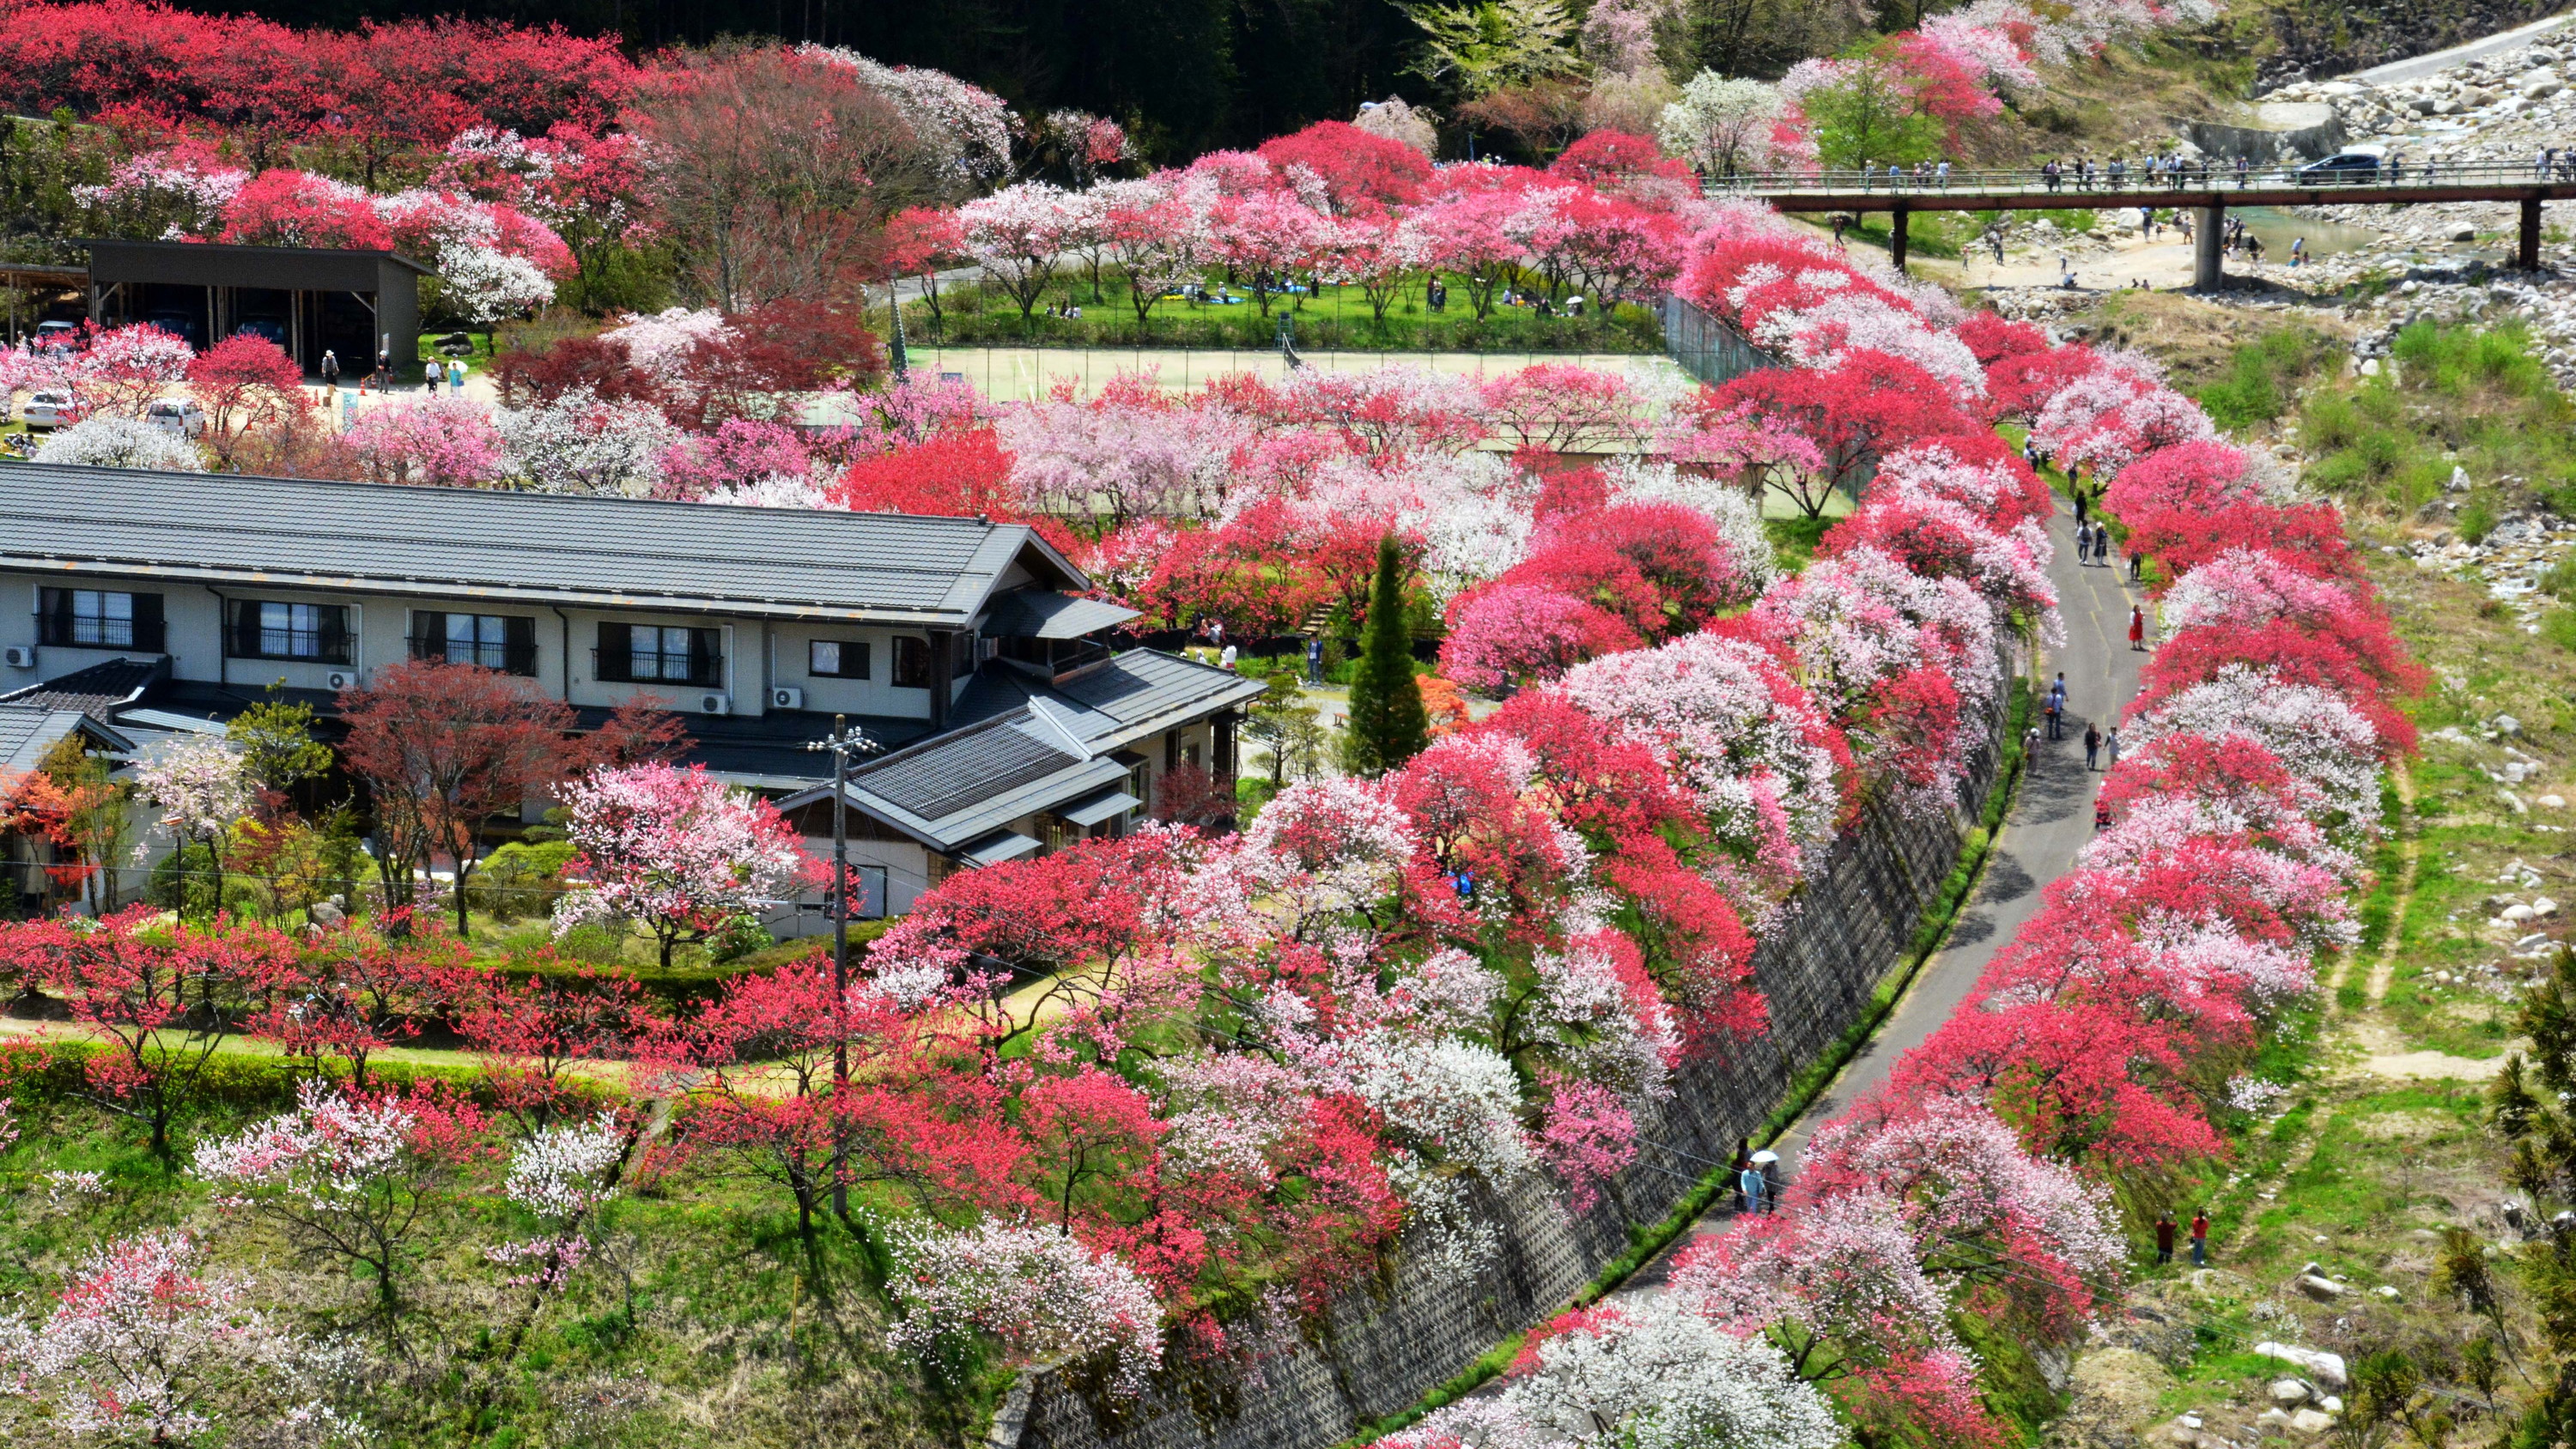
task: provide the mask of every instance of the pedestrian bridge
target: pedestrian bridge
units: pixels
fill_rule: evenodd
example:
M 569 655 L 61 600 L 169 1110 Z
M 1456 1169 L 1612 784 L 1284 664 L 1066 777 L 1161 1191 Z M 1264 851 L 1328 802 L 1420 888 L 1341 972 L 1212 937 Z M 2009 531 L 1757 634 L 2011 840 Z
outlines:
M 2269 167 L 2238 172 L 2211 166 L 2128 174 L 2115 185 L 2099 172 L 2087 183 L 2066 175 L 2054 185 L 2038 170 L 1953 170 L 1945 181 L 1851 170 L 1747 173 L 1705 180 L 1704 195 L 1763 201 L 1782 213 L 1888 213 L 1891 218 L 1891 260 L 1901 270 L 1907 262 L 1907 219 L 1912 212 L 2154 208 L 2196 211 L 2194 287 L 2206 290 L 2221 286 L 2222 221 L 2227 207 L 2506 201 L 2520 204 L 2518 262 L 2526 270 L 2538 269 L 2543 201 L 2576 199 L 2576 173 L 2564 168 L 2544 176 L 2536 163 L 2392 162 L 2378 168 L 2331 174 L 2289 172 Z

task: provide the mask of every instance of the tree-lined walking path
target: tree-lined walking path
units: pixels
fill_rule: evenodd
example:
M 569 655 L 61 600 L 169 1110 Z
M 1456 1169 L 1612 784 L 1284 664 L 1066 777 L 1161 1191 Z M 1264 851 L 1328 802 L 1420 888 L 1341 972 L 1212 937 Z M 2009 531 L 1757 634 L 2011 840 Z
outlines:
M 2050 526 L 2057 553 L 2051 567 L 2066 631 L 2066 645 L 2047 660 L 2042 683 L 2063 671 L 2069 699 L 2062 740 L 2047 740 L 2035 698 L 2033 720 L 2040 730 L 2019 789 L 1976 892 L 1958 919 L 1946 944 L 1925 966 L 1879 1028 L 1791 1128 L 1769 1146 L 1781 1155 L 1783 1179 L 1794 1179 L 1800 1151 L 1816 1129 L 1885 1084 L 1898 1062 L 1954 1015 L 1993 957 L 2041 907 L 2044 887 L 2073 868 L 2077 854 L 2093 836 L 2093 803 L 2106 772 L 2087 769 L 2082 735 L 2088 722 L 2109 730 L 2137 688 L 2139 664 L 2150 656 L 2130 649 L 2126 632 L 2133 602 L 2143 602 L 2143 592 L 2126 585 L 2126 560 L 2115 555 L 2108 568 L 2074 561 L 2074 514 L 2063 506 Z M 1614 1297 L 1661 1292 L 1674 1256 L 1699 1238 L 1721 1231 L 1734 1214 L 1731 1195 L 1628 1280 Z

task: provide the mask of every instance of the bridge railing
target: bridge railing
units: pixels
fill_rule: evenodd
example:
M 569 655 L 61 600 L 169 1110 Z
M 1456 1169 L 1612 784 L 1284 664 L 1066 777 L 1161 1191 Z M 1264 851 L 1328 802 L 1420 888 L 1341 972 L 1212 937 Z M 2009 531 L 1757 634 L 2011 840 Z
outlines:
M 2576 153 L 2566 153 L 2545 169 L 2538 160 L 2463 163 L 2441 156 L 2390 155 L 2381 165 L 2324 171 L 2275 165 L 2243 166 L 2204 160 L 2169 166 L 2148 163 L 2124 164 L 2118 174 L 2098 165 L 2089 178 L 2065 169 L 2054 179 L 2038 168 L 1920 169 L 1888 166 L 1763 170 L 1700 178 L 1703 193 L 1710 197 L 1848 193 L 1856 196 L 1939 195 L 1955 193 L 2052 191 L 2069 197 L 2069 206 L 2081 206 L 2085 195 L 2105 192 L 2204 191 L 2259 187 L 2308 186 L 2319 189 L 2576 183 Z

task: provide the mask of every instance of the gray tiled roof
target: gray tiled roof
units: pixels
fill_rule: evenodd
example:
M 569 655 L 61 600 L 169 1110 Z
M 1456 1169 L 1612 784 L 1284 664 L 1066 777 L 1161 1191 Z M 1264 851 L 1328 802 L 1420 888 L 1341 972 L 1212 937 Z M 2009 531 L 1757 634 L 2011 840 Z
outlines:
M 15 772 L 33 770 L 56 743 L 73 732 L 88 733 L 100 744 L 112 749 L 132 749 L 132 743 L 75 709 L 54 709 L 37 706 L 0 703 L 0 768 Z
M 1086 756 L 1071 754 L 1057 744 L 1023 728 L 1017 717 L 1005 717 L 947 735 L 862 767 L 852 778 L 862 789 L 925 820 L 937 821 L 986 798 L 1004 793 L 1081 762 Z
M 1155 650 L 1133 650 L 1117 655 L 1108 665 L 1053 686 L 1052 692 L 1081 707 L 1083 735 L 1094 742 L 1122 743 L 1139 734 L 1155 732 L 1175 715 L 1195 716 L 1260 696 L 1263 682 Z
M 1139 611 L 1105 601 L 1068 595 L 1057 591 L 1032 589 L 1009 592 L 994 599 L 983 632 L 997 636 L 1056 639 L 1072 639 L 1140 617 Z
M 1044 584 L 1087 588 L 1082 574 L 1024 527 L 955 518 L 816 510 L 739 508 L 635 499 L 137 471 L 40 464 L 0 464 L 0 562 L 99 574 L 355 587 L 390 593 L 964 626 L 1016 559 Z
M 136 701 L 147 686 L 160 677 L 166 667 L 163 661 L 120 658 L 106 661 L 0 696 L 0 703 L 80 711 L 102 722 L 110 721 L 118 707 Z
M 1128 769 L 1110 756 L 1123 744 L 1259 695 L 1261 682 L 1157 651 L 1135 650 L 1061 684 L 1047 686 L 1005 664 L 987 663 L 959 703 L 963 725 L 869 762 L 851 772 L 851 805 L 943 851 L 954 852 L 1016 819 L 1090 797 L 1125 781 Z M 829 784 L 779 801 L 782 810 L 830 798 Z

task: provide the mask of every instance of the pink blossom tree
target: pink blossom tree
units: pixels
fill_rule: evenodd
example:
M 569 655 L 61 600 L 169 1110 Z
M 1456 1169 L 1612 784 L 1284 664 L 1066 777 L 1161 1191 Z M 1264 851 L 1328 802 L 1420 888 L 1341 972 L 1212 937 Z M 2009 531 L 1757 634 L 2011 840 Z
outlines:
M 640 924 L 656 941 L 665 971 L 677 944 L 707 940 L 816 882 L 816 869 L 796 835 L 772 805 L 743 794 L 695 765 L 685 770 L 653 762 L 599 770 L 570 787 L 568 832 L 577 852 L 566 876 L 578 886 L 558 903 L 554 919 L 558 935 L 590 920 Z
M 896 1267 L 887 1288 L 905 1312 L 887 1335 L 892 1346 L 927 1353 L 953 1337 L 987 1337 L 1000 1344 L 1012 1364 L 1101 1359 L 1110 1364 L 1114 1381 L 1132 1393 L 1162 1360 L 1162 1309 L 1148 1283 L 1113 1255 L 1097 1252 L 1057 1228 L 987 1221 L 972 1227 L 953 1230 L 926 1224 L 907 1228 L 892 1236 Z
M 249 1211 L 278 1227 L 303 1254 L 362 1272 L 374 1281 L 373 1312 L 389 1339 L 397 1336 L 405 1305 L 403 1282 L 414 1270 L 414 1239 L 427 1228 L 430 1205 L 456 1168 L 477 1154 L 483 1118 L 463 1097 L 416 1089 L 408 1095 L 353 1096 L 309 1080 L 299 1087 L 297 1107 L 237 1134 L 199 1143 L 192 1166 L 230 1208 Z
M 987 278 L 1020 306 L 1024 321 L 1030 318 L 1066 255 L 1069 233 L 1077 218 L 1063 191 L 1042 182 L 1024 182 L 963 204 L 957 212 L 962 250 L 982 266 Z
M 317 1440 L 358 1427 L 330 1410 L 305 1372 L 316 1350 L 252 1306 L 246 1279 L 204 1272 L 196 1239 L 173 1232 L 149 1233 L 104 1245 L 84 1254 L 40 1322 L 0 1321 L 0 1350 L 22 1394 L 51 1409 L 51 1424 L 62 1433 L 100 1442 L 186 1445 L 295 1424 L 309 1429 Z
M 460 397 L 398 398 L 389 399 L 361 412 L 342 436 L 373 481 L 400 484 L 418 483 L 434 486 L 475 486 L 498 476 L 503 462 L 503 443 L 488 405 Z

